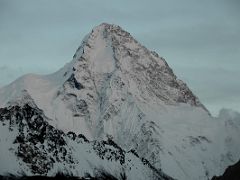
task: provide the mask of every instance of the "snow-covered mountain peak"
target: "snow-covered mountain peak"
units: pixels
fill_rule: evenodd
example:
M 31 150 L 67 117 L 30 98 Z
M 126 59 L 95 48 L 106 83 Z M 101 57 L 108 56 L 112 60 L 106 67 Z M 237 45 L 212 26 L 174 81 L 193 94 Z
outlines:
M 103 38 L 107 38 L 107 36 L 119 36 L 127 38 L 131 38 L 133 41 L 134 39 L 130 34 L 130 33 L 126 31 L 119 26 L 114 24 L 103 23 L 99 25 L 94 27 L 91 32 L 90 35 L 90 36 L 94 36 L 95 37 L 101 34 L 104 34 Z
M 88 138 L 95 137 L 101 137 L 102 132 L 112 135 L 115 133 L 110 129 L 115 129 L 113 124 L 106 123 L 108 119 L 116 118 L 122 122 L 122 116 L 128 110 L 124 107 L 134 107 L 136 115 L 144 114 L 144 106 L 154 107 L 160 105 L 163 112 L 166 106 L 177 106 L 183 103 L 191 106 L 203 108 L 207 112 L 196 96 L 190 90 L 185 83 L 177 79 L 175 75 L 164 59 L 156 53 L 149 50 L 136 41 L 130 34 L 117 25 L 103 23 L 92 30 L 84 39 L 74 55 L 73 60 L 58 71 L 52 74 L 45 76 L 26 75 L 0 90 L 0 105 L 4 107 L 6 103 L 19 96 L 22 90 L 26 90 L 36 103 L 37 106 L 44 111 L 49 118 L 54 120 L 54 125 L 65 131 L 71 130 L 84 133 Z
M 71 63 L 69 63 L 63 75 L 68 77 L 67 82 L 72 79 L 78 87 L 81 83 L 83 91 L 83 87 L 95 89 L 98 94 L 101 90 L 106 89 L 105 85 L 109 84 L 112 80 L 117 78 L 120 84 L 124 84 L 125 94 L 127 93 L 134 94 L 135 98 L 141 101 L 162 104 L 162 103 L 169 104 L 185 103 L 196 106 L 200 106 L 207 111 L 205 107 L 200 102 L 187 86 L 187 85 L 176 77 L 172 70 L 168 65 L 164 58 L 160 57 L 157 53 L 149 50 L 136 41 L 129 33 L 123 30 L 120 26 L 104 23 L 94 28 L 84 39 L 81 45 L 77 50 Z
M 43 119 L 49 124 L 50 132 L 55 131 L 69 142 L 75 144 L 64 135 L 71 131 L 70 135 L 74 137 L 78 134 L 83 134 L 90 142 L 104 142 L 109 139 L 113 140 L 128 155 L 132 148 L 140 158 L 144 157 L 159 171 L 160 169 L 178 179 L 207 179 L 220 171 L 239 157 L 239 144 L 236 137 L 239 137 L 239 129 L 234 127 L 239 127 L 238 115 L 222 111 L 220 120 L 211 117 L 206 109 L 183 81 L 179 80 L 165 60 L 156 53 L 149 50 L 138 42 L 128 33 L 119 26 L 103 23 L 92 30 L 83 40 L 71 61 L 58 71 L 52 74 L 41 76 L 32 74 L 23 76 L 7 86 L 0 89 L 0 106 L 3 124 L 0 135 L 4 134 L 2 130 L 6 129 L 6 138 L 9 133 L 5 121 L 12 117 L 13 122 L 17 119 L 20 125 L 25 121 L 25 114 L 28 122 L 37 122 L 41 124 Z M 104 147 L 97 145 L 101 156 Z M 23 120 L 19 119 L 19 113 L 24 115 Z M 86 145 L 80 145 L 81 153 Z M 32 139 L 32 134 L 27 135 L 23 136 Z M 28 131 L 33 126 L 25 127 Z M 51 138 L 47 143 L 53 144 Z M 34 121 L 41 116 L 40 121 Z M 28 114 L 35 115 L 29 118 Z M 227 120 L 230 114 L 232 119 Z M 17 107 L 7 109 L 12 106 Z

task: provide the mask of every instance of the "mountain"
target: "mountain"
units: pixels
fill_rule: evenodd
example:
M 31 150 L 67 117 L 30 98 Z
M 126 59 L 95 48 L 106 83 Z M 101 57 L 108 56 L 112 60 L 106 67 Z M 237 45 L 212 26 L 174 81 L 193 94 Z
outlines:
M 48 125 L 65 137 L 70 132 L 83 135 L 89 141 L 87 151 L 92 152 L 94 142 L 114 142 L 123 152 L 125 158 L 130 153 L 133 158 L 137 157 L 133 164 L 137 166 L 139 172 L 133 174 L 146 179 L 163 178 L 166 174 L 176 179 L 184 180 L 209 179 L 215 175 L 221 174 L 225 168 L 231 164 L 236 163 L 240 156 L 240 143 L 238 139 L 240 132 L 240 117 L 234 112 L 223 110 L 218 118 L 211 117 L 210 113 L 188 87 L 185 83 L 178 79 L 165 60 L 155 52 L 150 51 L 139 43 L 127 32 L 118 26 L 104 23 L 95 28 L 86 36 L 74 55 L 73 60 L 58 71 L 52 74 L 43 76 L 31 74 L 21 77 L 7 86 L 0 89 L 1 116 L 6 109 L 16 108 L 8 114 L 13 114 L 20 109 L 16 107 L 23 107 L 27 104 L 35 110 L 40 111 L 41 116 Z M 22 132 L 20 123 L 15 124 L 16 130 L 11 132 L 6 126 L 2 126 L 1 137 L 9 137 L 6 141 L 0 140 L 1 146 L 7 144 L 5 150 L 13 149 L 14 153 L 19 146 L 14 145 L 15 140 Z M 92 164 L 95 160 L 91 155 L 84 153 L 85 160 L 79 159 L 77 174 L 84 175 L 83 171 L 91 171 L 105 163 L 96 161 L 95 167 L 89 166 L 85 167 L 81 164 Z M 70 160 L 64 160 L 56 161 L 53 157 L 54 161 L 50 167 L 67 166 L 66 169 L 72 172 Z M 130 168 L 126 165 L 112 164 L 108 160 L 104 169 L 112 169 L 119 170 L 124 166 L 124 172 Z M 17 154 L 11 157 L 11 161 L 0 155 L 0 159 L 5 158 L 3 162 L 11 162 L 22 157 Z M 33 129 L 39 135 L 27 138 L 22 144 L 29 144 L 29 139 L 39 138 L 40 129 Z M 31 171 L 32 161 L 24 162 L 22 166 L 27 166 L 23 171 Z M 4 125 L 5 120 L 14 121 L 18 117 L 0 116 Z M 48 148 L 43 142 L 48 142 L 49 137 L 44 135 L 44 140 L 36 142 L 36 145 L 44 144 L 44 149 Z M 86 145 L 80 144 L 75 148 L 76 152 L 83 152 Z M 69 149 L 76 146 L 74 141 L 64 146 Z M 141 164 L 143 158 L 151 168 L 147 168 Z M 7 170 L 9 166 L 1 164 L 2 169 Z M 46 154 L 47 160 L 51 152 L 40 152 Z M 33 153 L 39 150 L 32 146 Z M 102 152 L 108 151 L 101 145 Z M 45 174 L 51 174 L 51 167 Z M 60 148 L 59 143 L 53 148 Z M 59 134 L 52 139 L 61 137 Z M 146 172 L 148 177 L 141 175 Z M 126 176 L 135 179 L 133 175 Z
M 117 26 L 106 24 L 102 24 L 92 30 L 90 34 L 85 37 L 81 45 L 78 49 L 72 61 L 59 71 L 51 75 L 46 76 L 28 75 L 22 77 L 5 88 L 1 89 L 1 106 L 4 106 L 10 99 L 14 99 L 23 90 L 27 90 L 30 95 L 35 101 L 38 107 L 44 110 L 47 116 L 52 119 L 57 126 L 65 131 L 74 130 L 82 133 L 88 129 L 85 133 L 91 138 L 102 136 L 102 132 L 98 132 L 101 128 L 103 119 L 107 119 L 108 114 L 112 113 L 107 111 L 116 111 L 122 106 L 137 101 L 146 104 L 168 104 L 187 103 L 196 106 L 203 106 L 184 83 L 176 78 L 164 59 L 157 56 L 157 54 L 148 50 L 137 42 L 131 35 Z M 66 124 L 66 117 L 71 119 Z M 93 119 L 98 119 L 96 123 Z M 81 119 L 82 123 L 78 120 Z

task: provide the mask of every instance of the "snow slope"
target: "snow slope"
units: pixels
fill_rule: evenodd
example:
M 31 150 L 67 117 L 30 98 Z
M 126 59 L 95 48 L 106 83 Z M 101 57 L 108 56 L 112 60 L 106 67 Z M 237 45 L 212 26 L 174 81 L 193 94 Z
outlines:
M 22 95 L 24 102 L 20 99 L 11 103 L 8 107 L 0 109 L 0 128 L 1 132 L 0 143 L 1 147 L 0 162 L 0 174 L 3 175 L 7 173 L 20 174 L 23 172 L 27 175 L 43 175 L 54 176 L 57 172 L 70 173 L 74 176 L 83 177 L 88 173 L 92 178 L 98 174 L 96 173 L 106 172 L 119 179 L 124 175 L 129 179 L 156 179 L 171 180 L 173 179 L 166 175 L 161 171 L 156 169 L 146 160 L 138 157 L 137 153 L 127 152 L 122 149 L 110 139 L 106 141 L 88 141 L 85 136 L 81 134 L 77 135 L 73 132 L 69 132 L 66 134 L 48 124 L 47 119 L 42 110 L 38 109 L 33 101 L 25 90 Z
M 229 165 L 236 162 L 240 156 L 240 142 L 237 140 L 240 134 L 239 116 L 233 117 L 231 113 L 222 112 L 219 118 L 213 118 L 184 82 L 177 78 L 165 60 L 157 55 L 157 53 L 150 51 L 140 44 L 127 32 L 115 25 L 103 23 L 95 28 L 86 36 L 74 55 L 73 60 L 57 72 L 46 76 L 34 75 L 27 75 L 20 78 L 9 85 L 0 89 L 0 106 L 5 107 L 12 101 L 22 96 L 22 91 L 26 90 L 35 103 L 37 107 L 43 111 L 49 124 L 65 133 L 72 131 L 78 134 L 83 134 L 90 140 L 101 140 L 112 139 L 126 151 L 133 149 L 142 157 L 148 159 L 153 166 L 175 178 L 185 180 L 207 179 L 222 172 Z

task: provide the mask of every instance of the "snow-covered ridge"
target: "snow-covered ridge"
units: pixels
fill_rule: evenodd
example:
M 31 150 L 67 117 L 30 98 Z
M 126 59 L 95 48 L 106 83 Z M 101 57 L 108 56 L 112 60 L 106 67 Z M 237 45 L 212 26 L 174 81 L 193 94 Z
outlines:
M 109 139 L 106 141 L 88 141 L 85 136 L 81 134 L 77 135 L 73 132 L 69 132 L 66 134 L 50 125 L 48 123 L 43 112 L 39 109 L 38 109 L 33 101 L 28 100 L 20 104 L 12 104 L 5 108 L 0 108 L 0 130 L 4 129 L 4 135 L 1 130 L 0 143 L 1 147 L 7 147 L 10 149 L 1 150 L 0 159 L 0 174 L 3 175 L 9 173 L 20 174 L 23 172 L 27 175 L 46 175 L 50 176 L 54 175 L 59 171 L 72 174 L 74 176 L 83 177 L 87 174 L 89 174 L 93 177 L 97 170 L 106 172 L 120 178 L 122 174 L 128 179 L 152 179 L 172 180 L 173 179 L 153 167 L 146 159 L 140 158 L 137 153 L 133 151 L 127 152 L 120 148 L 116 143 Z M 9 167 L 6 171 L 2 160 L 5 160 L 4 164 L 15 164 L 15 166 Z M 11 154 L 12 158 L 6 159 L 6 154 Z M 25 97 L 28 96 L 27 92 L 23 92 Z M 15 160 L 13 162 L 12 160 L 14 156 Z

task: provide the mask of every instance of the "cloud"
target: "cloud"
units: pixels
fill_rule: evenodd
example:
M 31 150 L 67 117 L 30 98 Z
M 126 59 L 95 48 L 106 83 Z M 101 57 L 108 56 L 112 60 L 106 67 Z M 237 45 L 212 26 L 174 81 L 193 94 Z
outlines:
M 0 71 L 5 71 L 9 68 L 7 66 L 0 66 Z

